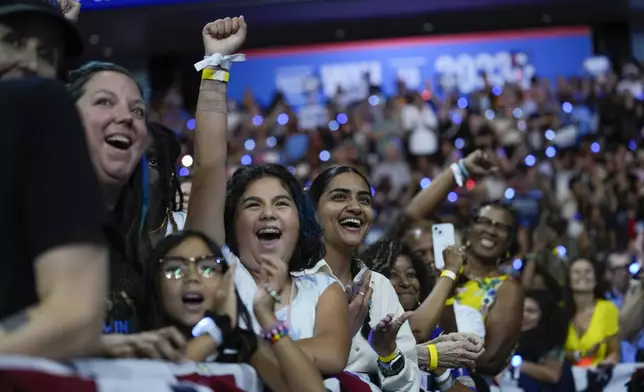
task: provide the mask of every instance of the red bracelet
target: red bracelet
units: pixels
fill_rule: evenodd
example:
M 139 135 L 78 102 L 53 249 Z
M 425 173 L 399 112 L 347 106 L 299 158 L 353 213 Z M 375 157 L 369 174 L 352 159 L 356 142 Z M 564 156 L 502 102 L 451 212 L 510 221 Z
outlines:
M 269 329 L 265 329 L 262 333 L 263 338 L 269 342 L 269 343 L 273 344 L 280 340 L 283 336 L 288 336 L 289 331 L 285 323 L 280 321 Z

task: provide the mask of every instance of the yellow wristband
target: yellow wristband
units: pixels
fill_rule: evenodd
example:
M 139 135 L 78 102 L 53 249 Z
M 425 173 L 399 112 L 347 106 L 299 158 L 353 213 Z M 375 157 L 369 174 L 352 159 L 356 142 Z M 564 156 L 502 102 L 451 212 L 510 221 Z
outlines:
M 230 74 L 228 71 L 222 70 L 215 70 L 206 68 L 202 72 L 202 80 L 208 80 L 219 81 L 223 82 L 228 83 L 230 78 Z
M 435 345 L 430 343 L 427 347 L 429 355 L 429 370 L 435 370 L 438 366 L 438 353 Z
M 447 270 L 443 270 L 440 276 L 442 279 L 442 277 L 446 277 L 454 281 L 456 280 L 457 275 L 453 271 Z
M 378 359 L 380 362 L 385 363 L 390 363 L 393 359 L 397 357 L 398 353 L 397 350 L 391 354 L 385 357 L 383 357 L 379 356 Z

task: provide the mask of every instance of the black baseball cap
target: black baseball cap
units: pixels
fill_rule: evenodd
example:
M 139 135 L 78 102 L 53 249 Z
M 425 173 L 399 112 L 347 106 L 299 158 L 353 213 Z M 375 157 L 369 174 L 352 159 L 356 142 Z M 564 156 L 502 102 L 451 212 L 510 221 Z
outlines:
M 39 14 L 48 16 L 57 22 L 62 33 L 65 57 L 74 57 L 82 54 L 84 48 L 83 41 L 75 24 L 65 18 L 62 13 L 57 4 L 48 0 L 0 0 L 0 17 L 22 14 Z

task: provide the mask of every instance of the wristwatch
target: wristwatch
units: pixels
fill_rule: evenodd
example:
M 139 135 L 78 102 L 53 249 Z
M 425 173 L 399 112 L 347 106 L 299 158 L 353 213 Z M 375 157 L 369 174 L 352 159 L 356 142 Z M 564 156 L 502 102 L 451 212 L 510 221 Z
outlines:
M 380 371 L 384 377 L 392 377 L 397 375 L 401 373 L 405 366 L 405 357 L 399 352 L 396 357 L 391 361 L 389 363 L 385 363 L 378 360 L 378 367 Z

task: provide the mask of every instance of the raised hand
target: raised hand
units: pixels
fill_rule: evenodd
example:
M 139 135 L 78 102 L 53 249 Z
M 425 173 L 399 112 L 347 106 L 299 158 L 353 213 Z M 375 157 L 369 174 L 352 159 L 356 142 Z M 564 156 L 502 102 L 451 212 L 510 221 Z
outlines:
M 206 56 L 214 54 L 229 55 L 234 54 L 244 42 L 246 38 L 247 26 L 243 16 L 239 17 L 220 19 L 205 25 L 202 32 L 205 52 Z
M 274 255 L 266 255 L 262 257 L 261 264 L 260 277 L 264 276 L 265 281 L 261 283 L 268 283 L 277 293 L 281 293 L 285 287 L 289 273 L 287 264 L 278 257 Z
M 57 0 L 58 5 L 61 12 L 66 19 L 74 23 L 78 20 L 80 12 L 81 7 L 81 3 L 75 0 Z
M 349 304 L 348 311 L 350 332 L 352 337 L 360 330 L 368 313 L 369 305 L 373 292 L 372 288 L 370 287 L 371 277 L 371 272 L 367 271 L 364 276 L 362 281 L 360 284 L 346 285 L 345 290 Z
M 369 342 L 371 347 L 379 356 L 384 357 L 391 355 L 396 351 L 397 347 L 396 342 L 397 334 L 401 327 L 411 316 L 414 312 L 406 312 L 396 319 L 393 314 L 389 314 L 378 323 L 372 330 L 369 336 Z
M 237 298 L 235 290 L 235 286 L 234 277 L 236 265 L 232 263 L 224 275 L 214 295 L 213 308 L 211 311 L 221 315 L 226 315 L 230 318 L 233 329 L 236 325 L 238 313 L 237 302 Z
M 455 245 L 451 245 L 443 250 L 443 255 L 445 263 L 445 269 L 453 272 L 457 274 L 459 273 L 461 268 L 465 262 L 467 256 L 464 247 Z
M 490 174 L 497 170 L 492 157 L 488 153 L 481 150 L 476 150 L 463 159 L 463 163 L 468 172 L 471 177 L 476 178 L 480 178 Z

